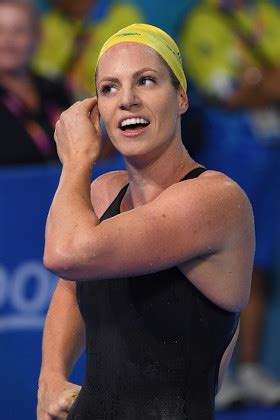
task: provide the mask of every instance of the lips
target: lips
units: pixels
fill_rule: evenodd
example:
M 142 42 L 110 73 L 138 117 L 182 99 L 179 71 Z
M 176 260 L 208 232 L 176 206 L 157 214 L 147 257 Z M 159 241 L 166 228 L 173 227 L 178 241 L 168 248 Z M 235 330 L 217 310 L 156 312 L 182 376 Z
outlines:
M 146 118 L 144 118 L 140 116 L 135 116 L 131 117 L 120 120 L 118 126 L 123 132 L 135 130 L 139 130 L 138 129 L 147 127 L 150 123 L 150 121 Z

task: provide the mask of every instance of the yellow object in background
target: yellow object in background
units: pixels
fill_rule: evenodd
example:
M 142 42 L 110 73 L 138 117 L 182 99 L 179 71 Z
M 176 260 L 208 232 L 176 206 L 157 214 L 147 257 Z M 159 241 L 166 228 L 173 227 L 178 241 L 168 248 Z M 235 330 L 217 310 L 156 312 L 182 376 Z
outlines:
M 223 13 L 219 7 L 220 1 L 214 0 L 204 0 L 185 17 L 179 39 L 179 43 L 184 63 L 189 76 L 200 89 L 208 94 L 220 97 L 226 97 L 232 93 L 232 85 L 239 82 L 247 69 L 257 72 L 259 68 L 265 67 L 268 63 L 272 68 L 280 65 L 280 10 L 273 3 L 262 0 L 256 1 L 252 8 L 235 8 L 229 13 Z M 239 32 L 253 40 L 255 53 L 252 46 L 247 45 L 239 34 Z M 266 59 L 264 64 L 259 56 L 264 56 Z
M 136 7 L 130 4 L 114 2 L 109 8 L 105 17 L 94 23 L 72 19 L 54 9 L 42 16 L 42 36 L 37 53 L 35 55 L 33 66 L 34 70 L 39 74 L 51 77 L 67 77 L 74 92 L 76 99 L 81 99 L 85 97 L 93 95 L 95 91 L 94 78 L 94 71 L 100 49 L 106 40 L 113 34 L 121 28 L 135 22 L 143 19 L 142 15 Z

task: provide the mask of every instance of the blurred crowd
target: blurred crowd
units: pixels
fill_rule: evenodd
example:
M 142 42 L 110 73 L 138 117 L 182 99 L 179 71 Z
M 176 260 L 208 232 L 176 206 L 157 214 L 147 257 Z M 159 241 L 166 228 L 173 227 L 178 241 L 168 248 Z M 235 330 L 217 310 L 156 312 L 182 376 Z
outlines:
M 187 75 L 190 107 L 182 121 L 184 143 L 194 158 L 209 168 L 224 172 L 239 183 L 248 195 L 253 206 L 256 226 L 257 244 L 251 299 L 242 315 L 239 344 L 234 368 L 230 369 L 222 389 L 217 397 L 217 407 L 221 408 L 253 400 L 266 405 L 280 404 L 280 382 L 261 365 L 263 325 L 267 299 L 267 289 L 275 270 L 279 246 L 280 174 L 280 7 L 276 1 L 258 0 L 186 0 L 183 14 L 181 5 L 173 25 Z M 106 39 L 121 28 L 135 22 L 155 24 L 143 2 L 134 0 L 55 0 L 42 2 L 27 0 L 0 0 L 0 129 L 1 135 L 0 166 L 58 162 L 53 137 L 55 124 L 61 112 L 76 100 L 95 95 L 93 74 L 98 52 Z M 117 153 L 104 133 L 104 149 L 100 159 L 106 159 Z M 170 8 L 170 0 L 154 1 L 154 8 Z M 162 29 L 168 29 L 168 13 L 162 21 Z

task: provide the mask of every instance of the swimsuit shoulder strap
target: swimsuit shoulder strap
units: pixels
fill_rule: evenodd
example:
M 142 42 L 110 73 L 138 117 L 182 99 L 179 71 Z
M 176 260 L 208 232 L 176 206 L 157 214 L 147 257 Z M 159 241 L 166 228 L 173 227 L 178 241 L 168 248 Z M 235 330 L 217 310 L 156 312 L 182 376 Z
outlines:
M 189 179 L 193 179 L 197 177 L 207 170 L 206 168 L 202 167 L 197 167 L 192 170 L 181 179 L 180 181 L 188 180 Z
M 102 216 L 101 215 L 100 222 L 101 222 L 106 219 L 114 216 L 120 213 L 120 204 L 123 198 L 128 187 L 128 184 L 121 189 L 113 201 L 105 211 Z

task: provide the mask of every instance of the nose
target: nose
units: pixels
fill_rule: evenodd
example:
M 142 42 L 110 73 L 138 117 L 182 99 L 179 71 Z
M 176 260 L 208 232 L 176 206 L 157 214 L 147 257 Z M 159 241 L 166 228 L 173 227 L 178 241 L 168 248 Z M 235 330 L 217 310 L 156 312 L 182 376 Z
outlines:
M 140 102 L 140 99 L 133 88 L 134 87 L 123 87 L 121 93 L 119 106 L 121 110 L 128 110 L 135 107 L 139 106 Z

